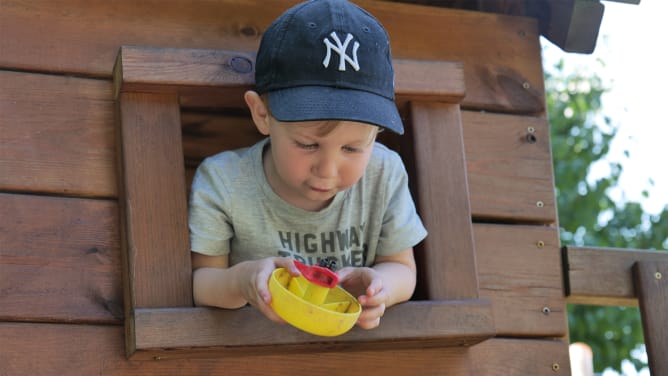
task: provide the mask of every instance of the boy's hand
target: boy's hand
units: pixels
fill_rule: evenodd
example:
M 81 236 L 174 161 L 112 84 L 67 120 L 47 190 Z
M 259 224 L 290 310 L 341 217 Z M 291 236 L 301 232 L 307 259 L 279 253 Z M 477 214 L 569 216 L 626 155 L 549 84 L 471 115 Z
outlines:
M 364 309 L 358 318 L 357 325 L 364 329 L 371 329 L 379 326 L 381 318 L 385 312 L 385 310 L 389 296 L 387 289 L 384 288 L 383 281 L 379 272 L 374 269 L 367 267 L 345 267 L 338 271 L 339 279 L 341 286 L 354 295 L 358 295 L 358 300 Z
M 271 296 L 268 286 L 269 279 L 273 271 L 277 268 L 285 268 L 292 276 L 298 276 L 301 274 L 294 264 L 292 258 L 278 257 L 273 257 L 249 262 L 245 266 L 246 270 L 245 273 L 239 273 L 239 281 L 237 281 L 241 293 L 248 303 L 263 313 L 266 317 L 275 322 L 280 323 L 286 322 L 276 314 L 271 307 Z

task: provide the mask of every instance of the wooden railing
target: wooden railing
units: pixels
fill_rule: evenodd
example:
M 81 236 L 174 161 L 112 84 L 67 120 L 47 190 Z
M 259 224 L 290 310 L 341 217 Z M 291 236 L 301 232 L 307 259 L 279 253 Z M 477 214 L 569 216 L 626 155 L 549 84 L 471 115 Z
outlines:
M 563 252 L 567 284 L 566 289 L 568 303 L 578 304 L 640 306 L 644 337 L 648 355 L 650 372 L 654 375 L 668 375 L 668 335 L 668 252 L 639 250 L 608 249 L 585 247 L 564 247 Z

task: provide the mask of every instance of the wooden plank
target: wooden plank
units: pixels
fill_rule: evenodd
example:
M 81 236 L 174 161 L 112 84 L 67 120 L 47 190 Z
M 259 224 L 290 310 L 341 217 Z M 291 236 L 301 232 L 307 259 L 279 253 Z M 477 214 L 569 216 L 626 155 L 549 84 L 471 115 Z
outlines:
M 56 0 L 36 3 L 26 0 L 0 2 L 0 51 L 0 68 L 89 75 L 110 78 L 119 46 L 130 45 L 183 48 L 199 48 L 252 51 L 257 49 L 262 32 L 274 19 L 296 1 L 286 0 L 259 3 L 236 0 L 198 1 L 184 12 L 179 2 L 119 0 L 112 3 L 80 0 Z M 468 108 L 534 113 L 543 112 L 545 100 L 538 27 L 535 19 L 380 1 L 362 0 L 358 3 L 376 16 L 389 31 L 395 58 L 421 60 L 455 61 L 463 63 L 467 93 L 462 105 Z
M 114 96 L 117 97 L 120 92 L 145 92 L 169 94 L 176 94 L 181 104 L 188 107 L 244 107 L 243 92 L 250 89 L 254 82 L 254 54 L 245 52 L 216 50 L 143 47 L 123 46 L 119 51 L 114 68 Z
M 549 129 L 547 119 L 538 117 L 495 114 L 466 111 L 462 111 L 467 168 L 471 199 L 471 210 L 475 219 L 548 224 L 555 224 L 557 220 Z
M 668 358 L 664 355 L 668 354 L 668 326 L 666 320 L 666 312 L 668 312 L 668 260 L 658 262 L 641 261 L 634 264 L 633 268 L 635 288 L 639 301 L 644 337 L 647 350 L 649 367 L 652 374 L 659 375 L 668 375 Z
M 114 109 L 110 83 L 105 81 L 14 72 L 0 71 L 0 146 L 0 190 L 10 191 L 43 192 L 52 194 L 110 198 L 118 195 L 115 172 Z
M 0 227 L 2 234 L 0 251 L 0 321 L 51 321 L 119 324 L 122 320 L 123 308 L 121 277 L 117 204 L 111 201 L 52 197 L 0 193 Z
M 186 107 L 244 107 L 243 93 L 254 85 L 255 58 L 253 54 L 235 51 L 195 49 L 183 49 L 123 46 L 119 53 L 114 70 L 115 96 L 122 92 L 176 93 L 179 97 L 182 105 Z M 442 102 L 459 103 L 465 94 L 463 66 L 459 63 L 430 61 L 396 60 L 394 64 L 395 68 L 395 90 L 399 101 L 437 99 Z
M 114 68 L 114 97 L 118 96 L 118 92 L 151 92 L 172 93 L 184 88 L 195 88 L 202 91 L 213 90 L 220 86 L 249 88 L 254 82 L 255 54 L 247 52 L 205 49 L 186 49 L 127 46 L 122 46 L 119 51 Z
M 658 261 L 665 262 L 668 258 L 668 252 L 663 251 L 634 250 L 609 248 L 579 247 L 569 246 L 563 248 L 563 256 L 567 265 L 566 270 L 568 274 L 567 287 L 567 302 L 571 304 L 583 304 L 621 306 L 637 306 L 638 302 L 634 287 L 632 272 L 633 264 L 639 261 Z
M 466 171 L 463 139 L 459 105 L 431 103 L 411 103 L 411 126 L 407 140 L 411 141 L 415 157 L 413 180 L 416 184 L 418 210 L 429 232 L 428 236 L 422 243 L 422 248 L 417 254 L 422 274 L 419 278 L 429 300 L 466 299 L 476 299 L 478 295 L 478 286 Z
M 221 374 L 228 375 L 256 375 L 273 374 L 280 375 L 303 374 L 305 367 L 317 367 L 320 374 L 340 374 L 344 369 L 346 375 L 367 375 L 379 373 L 386 375 L 422 375 L 445 374 L 455 376 L 470 376 L 467 348 L 425 348 L 401 349 L 394 351 L 380 351 L 318 352 L 287 355 L 283 353 L 258 355 L 212 356 L 205 358 L 175 359 L 167 361 L 143 361 L 127 360 L 124 355 L 122 328 L 115 326 L 24 324 L 0 323 L 0 341 L 3 345 L 0 354 L 0 374 L 5 375 L 188 375 L 200 374 L 205 375 Z M 326 345 L 314 344 L 314 348 L 326 349 Z
M 525 340 L 496 338 L 481 343 L 471 348 L 471 355 L 472 375 L 537 376 L 548 376 L 571 375 L 568 347 L 567 341 L 557 340 Z
M 126 303 L 127 307 L 169 307 L 192 306 L 192 287 L 190 257 L 187 224 L 187 210 L 184 165 L 183 161 L 179 107 L 175 95 L 122 93 L 120 97 L 120 124 L 121 162 L 123 229 L 126 240 L 127 268 L 126 279 L 130 285 Z
M 197 308 L 165 309 L 140 309 L 135 312 L 138 350 L 169 349 L 160 357 L 176 357 L 178 348 L 185 349 L 185 353 L 198 351 L 226 353 L 235 348 L 243 349 L 253 345 L 253 352 L 264 351 L 276 352 L 313 351 L 313 343 L 324 343 L 329 350 L 354 350 L 413 347 L 418 343 L 424 345 L 469 346 L 494 336 L 495 332 L 489 301 L 472 300 L 468 301 L 427 302 L 409 302 L 392 307 L 385 313 L 381 326 L 372 331 L 355 328 L 341 336 L 325 338 L 311 335 L 288 325 L 278 325 L 264 318 L 260 312 L 250 306 L 237 310 L 228 310 Z M 146 355 L 136 352 L 135 357 L 141 358 Z
M 489 299 L 492 303 L 497 334 L 503 336 L 561 337 L 567 334 L 566 308 L 563 287 L 561 257 L 557 227 L 481 224 L 475 224 L 474 228 L 480 297 Z

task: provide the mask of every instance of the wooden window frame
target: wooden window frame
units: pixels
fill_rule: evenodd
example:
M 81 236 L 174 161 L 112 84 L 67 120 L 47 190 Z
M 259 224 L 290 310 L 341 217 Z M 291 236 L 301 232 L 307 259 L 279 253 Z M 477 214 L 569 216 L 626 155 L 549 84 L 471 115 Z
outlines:
M 122 46 L 114 68 L 114 95 L 117 105 L 118 134 L 119 196 L 121 216 L 126 342 L 126 355 L 133 359 L 160 359 L 190 356 L 210 356 L 222 354 L 256 354 L 260 352 L 319 351 L 436 346 L 469 346 L 495 336 L 490 300 L 479 299 L 475 255 L 459 102 L 465 95 L 464 72 L 461 64 L 450 62 L 395 60 L 397 104 L 408 109 L 412 131 L 406 135 L 414 160 L 413 175 L 419 211 L 430 233 L 419 249 L 420 280 L 426 287 L 426 300 L 406 302 L 388 309 L 379 328 L 366 330 L 356 328 L 339 337 L 323 338 L 304 333 L 286 325 L 275 325 L 250 306 L 235 310 L 193 307 L 191 266 L 187 222 L 186 180 L 182 146 L 180 112 L 182 107 L 243 107 L 242 93 L 253 85 L 254 54 L 216 50 L 154 48 Z

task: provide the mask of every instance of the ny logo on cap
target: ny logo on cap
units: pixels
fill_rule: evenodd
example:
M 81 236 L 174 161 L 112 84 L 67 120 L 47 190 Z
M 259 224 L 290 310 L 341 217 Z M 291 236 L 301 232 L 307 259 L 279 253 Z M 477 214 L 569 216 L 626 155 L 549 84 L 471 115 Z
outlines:
M 348 33 L 343 44 L 334 30 L 330 35 L 336 44 L 332 43 L 329 38 L 325 38 L 323 41 L 327 48 L 326 55 L 323 61 L 323 65 L 327 68 L 329 65 L 332 50 L 339 54 L 339 62 L 338 71 L 346 71 L 346 62 L 350 64 L 355 71 L 359 71 L 360 69 L 357 56 L 357 51 L 360 45 L 357 41 L 354 42 L 352 50 L 353 58 L 347 55 L 346 51 L 350 42 L 353 38 L 352 34 Z

